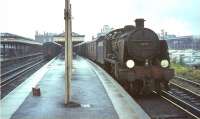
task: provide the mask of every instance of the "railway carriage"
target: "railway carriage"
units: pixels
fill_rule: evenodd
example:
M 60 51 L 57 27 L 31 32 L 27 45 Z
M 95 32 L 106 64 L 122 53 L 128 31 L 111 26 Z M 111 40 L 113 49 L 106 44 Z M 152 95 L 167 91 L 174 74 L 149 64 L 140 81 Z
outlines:
M 104 64 L 105 52 L 105 51 L 104 45 L 105 47 L 104 43 L 105 44 L 104 40 L 105 42 L 104 37 L 105 36 L 101 36 L 96 42 L 96 62 L 101 63 L 99 64 Z
M 48 60 L 52 59 L 53 58 L 58 55 L 61 51 L 62 47 L 63 46 L 55 42 L 46 42 L 44 43 L 43 44 L 43 50 L 44 58 Z

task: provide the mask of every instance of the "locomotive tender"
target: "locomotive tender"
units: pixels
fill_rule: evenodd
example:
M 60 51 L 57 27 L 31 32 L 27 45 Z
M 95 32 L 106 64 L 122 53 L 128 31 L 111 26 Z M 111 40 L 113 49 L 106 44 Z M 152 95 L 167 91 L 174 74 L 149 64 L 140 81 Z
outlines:
M 110 32 L 104 36 L 99 37 L 98 39 L 93 41 L 80 43 L 74 46 L 74 51 L 78 54 L 82 56 L 86 57 L 104 66 L 107 71 L 112 74 L 119 83 L 129 92 L 135 95 L 148 93 L 152 91 L 156 91 L 158 92 L 163 89 L 169 89 L 168 84 L 170 79 L 172 79 L 174 75 L 174 70 L 169 68 L 170 66 L 170 62 L 167 44 L 165 40 L 160 40 L 155 32 L 150 29 L 144 27 L 144 19 L 135 19 L 136 26 L 128 25 L 123 28 L 117 29 Z

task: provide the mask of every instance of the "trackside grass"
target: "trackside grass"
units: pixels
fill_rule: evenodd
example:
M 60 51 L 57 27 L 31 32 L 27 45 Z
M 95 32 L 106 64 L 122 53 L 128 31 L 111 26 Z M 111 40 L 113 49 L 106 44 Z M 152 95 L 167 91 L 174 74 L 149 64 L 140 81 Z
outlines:
M 198 69 L 194 69 L 190 67 L 185 66 L 178 64 L 176 64 L 172 63 L 171 66 L 171 68 L 174 68 L 176 73 L 176 75 L 184 77 L 188 79 L 195 80 L 199 80 L 200 82 L 200 70 Z

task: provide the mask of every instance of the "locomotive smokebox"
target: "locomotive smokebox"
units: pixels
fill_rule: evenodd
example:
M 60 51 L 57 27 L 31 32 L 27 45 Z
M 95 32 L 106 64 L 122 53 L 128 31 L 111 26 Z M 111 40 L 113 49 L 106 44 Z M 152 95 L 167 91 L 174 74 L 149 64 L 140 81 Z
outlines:
M 136 28 L 144 28 L 144 21 L 146 20 L 142 19 L 137 19 L 135 20 Z

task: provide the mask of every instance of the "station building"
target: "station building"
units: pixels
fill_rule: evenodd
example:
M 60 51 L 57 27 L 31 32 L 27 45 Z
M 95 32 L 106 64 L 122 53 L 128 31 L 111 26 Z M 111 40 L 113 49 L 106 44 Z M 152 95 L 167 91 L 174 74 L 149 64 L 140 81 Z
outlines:
M 72 45 L 75 45 L 79 43 L 84 42 L 85 38 L 85 35 L 81 35 L 77 33 L 73 32 L 72 33 Z M 56 35 L 54 35 L 53 40 L 54 41 L 63 45 L 64 45 L 65 40 L 65 36 L 63 35 L 65 35 L 64 31 L 63 33 Z
M 35 36 L 35 40 L 41 43 L 50 42 L 56 42 L 62 44 L 63 46 L 65 41 L 64 32 L 59 34 L 46 32 L 42 33 L 40 33 L 36 31 Z M 85 38 L 85 35 L 81 35 L 77 33 L 73 32 L 72 33 L 72 42 L 74 46 L 75 44 L 83 42 Z
M 0 42 L 1 52 L 0 57 L 1 55 L 1 61 L 7 59 L 7 58 L 16 57 L 20 57 L 24 56 L 28 54 L 32 54 L 38 51 L 42 51 L 41 50 L 42 43 L 38 42 L 33 39 L 17 35 L 9 33 L 1 33 L 0 36 Z

